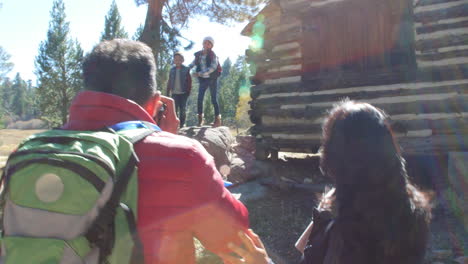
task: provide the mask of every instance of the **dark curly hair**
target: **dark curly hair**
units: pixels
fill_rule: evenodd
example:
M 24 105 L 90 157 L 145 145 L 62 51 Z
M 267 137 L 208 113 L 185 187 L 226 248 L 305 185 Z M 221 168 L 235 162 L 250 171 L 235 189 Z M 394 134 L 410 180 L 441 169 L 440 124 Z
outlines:
M 323 137 L 320 166 L 323 173 L 333 179 L 336 186 L 335 195 L 332 200 L 330 208 L 334 208 L 337 216 L 334 232 L 342 240 L 344 247 L 339 253 L 335 252 L 340 263 L 406 263 L 411 264 L 422 263 L 428 238 L 428 231 L 431 214 L 428 195 L 420 191 L 410 182 L 405 167 L 405 161 L 400 152 L 400 148 L 394 137 L 386 114 L 381 110 L 367 103 L 359 103 L 348 100 L 344 100 L 333 107 L 323 125 Z M 327 204 L 327 200 L 320 203 Z
M 141 42 L 122 39 L 116 39 L 108 41 L 104 41 L 98 44 L 86 58 L 83 64 L 83 74 L 85 89 L 113 94 L 132 100 L 141 105 L 145 104 L 156 92 L 156 79 L 155 81 L 156 69 L 154 57 L 151 49 L 145 44 Z

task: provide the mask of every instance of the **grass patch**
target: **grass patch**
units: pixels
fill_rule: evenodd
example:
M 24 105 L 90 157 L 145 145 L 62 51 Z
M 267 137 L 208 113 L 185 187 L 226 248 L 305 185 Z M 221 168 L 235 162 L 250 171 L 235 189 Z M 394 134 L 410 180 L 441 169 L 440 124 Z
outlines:
M 0 156 L 7 156 L 27 137 L 33 134 L 35 134 L 43 131 L 45 130 L 28 130 L 8 129 L 1 129 L 0 132 Z

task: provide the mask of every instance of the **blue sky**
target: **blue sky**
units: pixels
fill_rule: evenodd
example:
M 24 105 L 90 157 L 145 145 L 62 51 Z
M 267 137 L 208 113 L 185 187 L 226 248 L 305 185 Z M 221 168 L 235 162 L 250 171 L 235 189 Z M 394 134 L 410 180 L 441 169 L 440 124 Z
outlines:
M 0 0 L 3 6 L 0 10 L 0 45 L 12 56 L 11 61 L 16 65 L 9 76 L 13 77 L 18 71 L 25 80 L 31 79 L 34 83 L 36 79 L 34 72 L 34 60 L 37 55 L 40 42 L 45 40 L 48 27 L 53 0 Z M 249 38 L 240 36 L 240 32 L 247 22 L 226 26 L 209 22 L 208 18 L 200 17 L 189 21 L 190 27 L 181 31 L 185 37 L 195 42 L 193 49 L 189 51 L 183 51 L 187 65 L 193 58 L 193 53 L 201 48 L 203 36 L 210 35 L 215 39 L 214 50 L 222 62 L 229 56 L 232 61 L 244 53 L 250 42 Z M 112 0 L 64 0 L 67 18 L 70 23 L 71 37 L 78 40 L 85 52 L 90 51 L 93 46 L 97 44 L 104 27 L 104 20 L 111 4 Z M 116 0 L 123 22 L 126 31 L 132 36 L 139 25 L 144 23 L 147 5 L 137 7 L 133 0 Z

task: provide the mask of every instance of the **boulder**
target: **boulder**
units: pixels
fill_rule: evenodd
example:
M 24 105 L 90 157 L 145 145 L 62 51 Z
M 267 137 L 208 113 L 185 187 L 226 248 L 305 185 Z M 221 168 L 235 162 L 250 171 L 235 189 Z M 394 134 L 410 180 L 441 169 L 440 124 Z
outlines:
M 192 138 L 200 142 L 210 154 L 214 157 L 215 163 L 218 169 L 222 168 L 220 167 L 230 166 L 231 162 L 232 154 L 233 147 L 235 143 L 235 139 L 230 132 L 229 128 L 224 126 L 213 128 L 209 126 L 203 126 L 201 127 L 184 127 L 179 130 L 179 134 Z

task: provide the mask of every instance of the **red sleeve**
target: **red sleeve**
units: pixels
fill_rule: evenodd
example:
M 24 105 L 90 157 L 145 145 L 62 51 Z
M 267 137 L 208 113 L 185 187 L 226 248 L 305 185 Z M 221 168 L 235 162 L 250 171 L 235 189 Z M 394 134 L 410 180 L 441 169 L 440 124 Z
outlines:
M 195 215 L 193 230 L 194 234 L 202 243 L 206 248 L 214 253 L 226 252 L 230 251 L 225 246 L 229 242 L 239 242 L 237 234 L 240 230 L 244 230 L 248 228 L 249 224 L 248 219 L 248 212 L 245 206 L 232 195 L 224 186 L 223 180 L 215 166 L 213 159 L 199 143 L 195 145 L 197 155 L 195 155 L 193 162 L 193 175 L 194 201 L 195 205 L 198 209 Z

